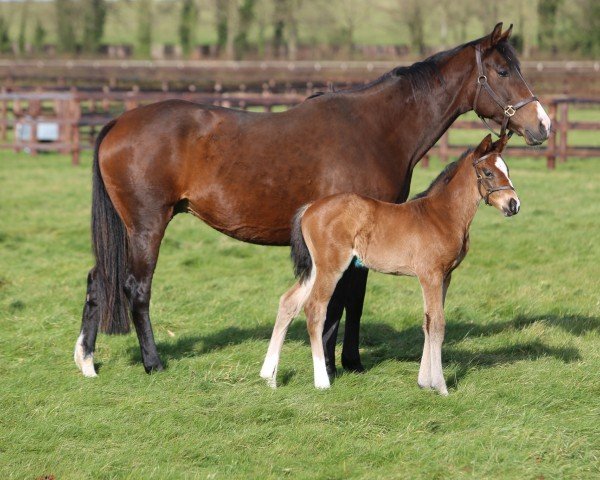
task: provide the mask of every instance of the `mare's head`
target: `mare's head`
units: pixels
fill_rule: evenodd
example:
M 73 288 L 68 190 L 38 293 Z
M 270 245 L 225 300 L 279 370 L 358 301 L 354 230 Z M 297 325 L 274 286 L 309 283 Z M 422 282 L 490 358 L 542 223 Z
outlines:
M 474 97 L 473 108 L 480 117 L 489 119 L 524 137 L 528 145 L 539 145 L 547 139 L 550 133 L 551 123 L 550 119 L 522 76 L 519 63 L 514 49 L 508 42 L 512 29 L 512 24 L 507 31 L 502 32 L 502 23 L 498 23 L 491 34 L 471 44 L 474 48 Z
M 508 217 L 517 214 L 520 208 L 520 202 L 509 176 L 509 170 L 501 155 L 502 152 L 508 140 L 508 136 L 506 134 L 494 143 L 489 133 L 472 153 L 471 158 L 472 162 L 477 178 L 477 184 L 478 190 L 485 203 L 495 207 Z

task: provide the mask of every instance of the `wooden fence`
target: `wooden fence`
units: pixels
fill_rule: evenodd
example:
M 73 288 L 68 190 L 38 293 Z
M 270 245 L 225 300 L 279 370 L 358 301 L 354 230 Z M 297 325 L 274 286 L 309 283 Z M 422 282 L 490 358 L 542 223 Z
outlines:
M 103 91 L 86 92 L 82 91 L 22 93 L 0 93 L 0 148 L 27 151 L 35 155 L 38 151 L 56 151 L 71 155 L 73 164 L 78 164 L 81 149 L 91 149 L 97 130 L 109 120 L 123 111 L 145 104 L 171 98 L 177 98 L 196 102 L 236 108 L 269 111 L 275 108 L 285 108 L 298 104 L 306 98 L 306 94 L 256 93 L 241 92 L 228 94 L 193 92 L 178 93 L 168 92 L 114 92 L 107 89 Z M 545 99 L 541 102 L 547 107 L 553 124 L 551 136 L 545 146 L 537 148 L 509 147 L 509 156 L 514 157 L 545 157 L 549 169 L 556 168 L 556 161 L 563 162 L 569 157 L 591 158 L 600 156 L 600 146 L 576 146 L 569 144 L 568 133 L 575 131 L 600 131 L 600 122 L 569 121 L 569 109 L 571 105 L 600 106 L 600 98 L 585 98 L 555 97 Z M 427 155 L 437 155 L 444 161 L 463 152 L 468 146 L 450 143 L 450 136 L 453 130 L 474 130 L 482 128 L 480 121 L 467 121 L 458 119 Z M 59 135 L 54 142 L 42 142 L 36 139 L 36 130 L 40 124 L 57 124 Z M 429 164 L 429 158 L 425 157 L 421 163 L 425 167 Z M 28 137 L 20 133 L 24 129 L 32 134 Z
M 137 85 L 143 90 L 154 90 L 158 89 L 176 91 L 192 89 L 207 91 L 251 91 L 260 93 L 266 88 L 279 93 L 316 87 L 323 88 L 330 82 L 340 86 L 362 84 L 372 80 L 398 66 L 409 66 L 413 61 L 228 61 L 132 60 L 71 60 L 49 59 L 25 60 L 0 60 L 0 76 L 5 87 L 15 90 L 24 86 L 34 86 L 50 90 L 75 86 L 98 90 L 106 86 L 112 89 L 130 89 Z M 523 73 L 538 95 L 562 94 L 572 96 L 600 96 L 600 61 L 523 61 L 521 65 Z

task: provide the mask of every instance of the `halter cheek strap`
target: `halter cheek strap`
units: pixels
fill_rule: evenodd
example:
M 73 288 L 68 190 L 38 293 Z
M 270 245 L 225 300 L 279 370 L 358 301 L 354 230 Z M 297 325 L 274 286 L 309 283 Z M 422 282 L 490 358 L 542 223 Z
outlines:
M 480 172 L 477 167 L 487 156 L 487 155 L 473 161 L 473 166 L 475 169 L 476 175 L 477 177 L 478 191 L 481 197 L 484 201 L 486 205 L 491 206 L 489 199 L 490 195 L 495 192 L 505 190 L 510 190 L 515 191 L 513 186 L 509 185 L 499 186 L 491 186 L 489 180 L 488 180 L 481 176 Z M 482 191 L 482 186 L 485 191 L 485 195 Z
M 490 131 L 499 137 L 505 135 L 510 118 L 515 115 L 516 111 L 526 105 L 534 101 L 538 101 L 537 97 L 533 95 L 530 97 L 519 101 L 513 105 L 506 102 L 490 87 L 485 71 L 482 60 L 481 51 L 479 47 L 475 47 L 475 53 L 477 66 L 478 70 L 477 87 L 473 105 L 473 109 L 484 124 Z M 477 104 L 482 89 L 484 89 L 496 104 L 503 110 L 504 118 L 501 127 L 500 133 L 498 133 L 490 126 L 488 122 L 477 110 Z M 519 76 L 530 92 L 532 92 L 522 75 L 517 71 Z M 508 135 L 511 136 L 513 132 L 509 131 Z

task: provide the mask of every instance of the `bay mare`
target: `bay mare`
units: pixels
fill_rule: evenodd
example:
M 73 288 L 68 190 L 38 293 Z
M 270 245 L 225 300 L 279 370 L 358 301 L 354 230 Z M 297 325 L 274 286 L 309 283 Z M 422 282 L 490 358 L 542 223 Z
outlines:
M 128 111 L 102 128 L 97 141 L 93 166 L 92 240 L 96 263 L 89 273 L 80 334 L 75 346 L 75 361 L 85 376 L 96 376 L 93 355 L 99 325 L 106 333 L 126 333 L 132 318 L 139 340 L 144 368 L 149 372 L 163 369 L 155 344 L 149 313 L 152 279 L 165 229 L 176 213 L 189 212 L 219 231 L 239 240 L 266 245 L 289 245 L 291 218 L 300 206 L 324 196 L 350 191 L 397 204 L 407 200 L 413 167 L 459 115 L 472 109 L 478 89 L 477 55 L 485 68 L 488 87 L 508 102 L 529 101 L 508 119 L 508 128 L 524 136 L 531 145 L 546 140 L 551 122 L 521 77 L 517 57 L 507 42 L 510 32 L 498 24 L 490 35 L 434 56 L 410 67 L 398 67 L 363 88 L 319 95 L 283 113 L 256 113 L 178 101 L 160 102 Z M 329 306 L 327 329 L 327 358 L 330 371 L 335 370 L 334 357 L 335 336 L 342 311 L 346 310 L 346 335 L 341 359 L 345 368 L 362 370 L 358 350 L 358 329 L 367 278 L 366 270 L 351 268 L 341 280 Z M 506 117 L 503 110 L 487 91 L 480 91 L 475 109 L 480 115 L 500 123 Z
M 274 388 L 281 348 L 289 325 L 304 307 L 310 339 L 314 368 L 314 383 L 317 388 L 329 388 L 330 382 L 325 362 L 322 338 L 327 306 L 338 281 L 356 256 L 367 268 L 388 274 L 417 276 L 422 288 L 425 313 L 423 327 L 425 338 L 418 380 L 419 387 L 434 389 L 446 396 L 448 392 L 442 370 L 441 349 L 445 331 L 444 304 L 452 273 L 466 256 L 469 246 L 469 228 L 482 198 L 509 217 L 519 212 L 520 202 L 508 175 L 508 169 L 500 155 L 507 141 L 507 135 L 493 144 L 489 134 L 474 151 L 468 151 L 457 161 L 447 167 L 424 193 L 410 201 L 399 205 L 349 193 L 333 195 L 316 201 L 302 208 L 295 218 L 292 235 L 292 258 L 299 281 L 281 297 L 276 321 L 266 357 L 260 374 Z

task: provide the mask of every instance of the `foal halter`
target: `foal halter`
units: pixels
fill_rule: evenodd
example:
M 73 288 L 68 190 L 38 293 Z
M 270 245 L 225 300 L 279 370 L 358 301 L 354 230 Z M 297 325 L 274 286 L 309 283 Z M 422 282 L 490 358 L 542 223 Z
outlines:
M 519 101 L 513 105 L 507 103 L 497 94 L 493 91 L 488 82 L 482 61 L 481 54 L 481 50 L 475 46 L 475 53 L 477 66 L 478 70 L 477 87 L 476 93 L 474 98 L 473 109 L 477 115 L 488 129 L 493 133 L 499 137 L 505 134 L 510 118 L 515 115 L 516 111 L 526 105 L 534 101 L 538 101 L 537 97 L 533 95 L 530 97 Z M 503 111 L 504 117 L 501 127 L 500 133 L 498 133 L 491 127 L 486 119 L 482 115 L 478 113 L 476 108 L 482 87 Z M 521 74 L 516 70 L 519 76 L 527 88 L 531 92 L 529 86 Z M 508 135 L 511 136 L 513 132 L 511 130 Z
M 489 198 L 492 193 L 499 191 L 506 190 L 510 190 L 515 191 L 514 187 L 510 185 L 500 186 L 491 186 L 489 181 L 484 177 L 482 177 L 477 167 L 477 165 L 486 159 L 490 154 L 489 154 L 473 161 L 473 166 L 475 169 L 476 175 L 477 177 L 478 191 L 481 197 L 484 201 L 486 205 L 490 206 Z M 482 192 L 482 186 L 485 190 L 485 196 Z

